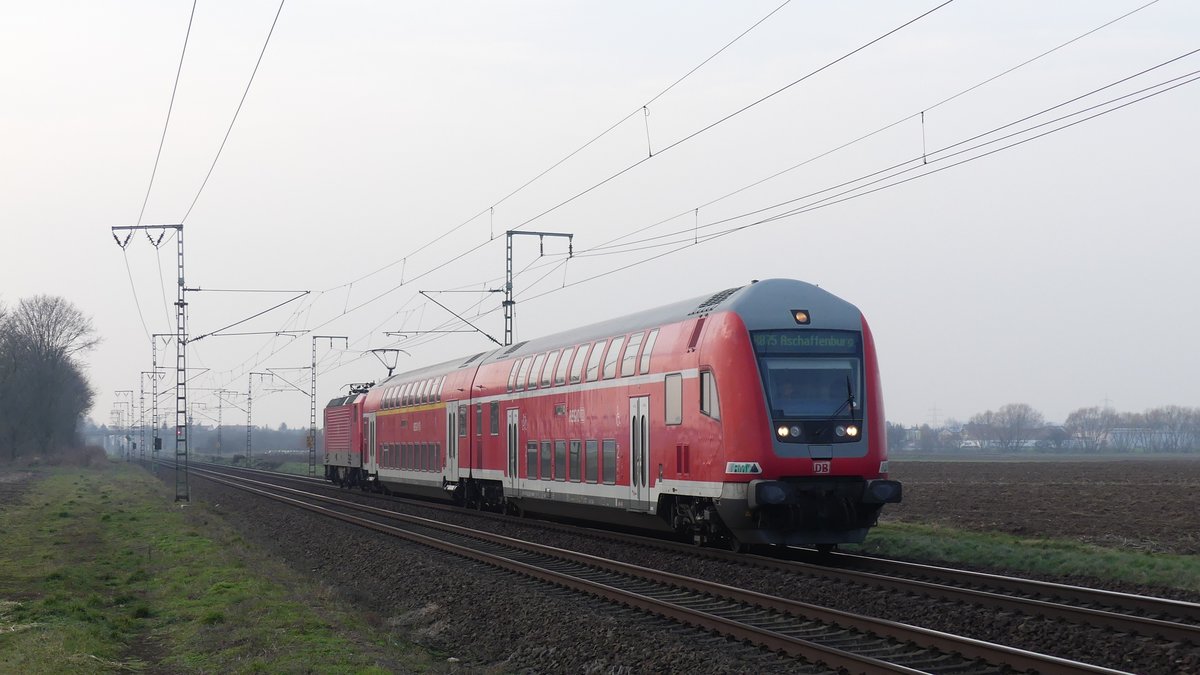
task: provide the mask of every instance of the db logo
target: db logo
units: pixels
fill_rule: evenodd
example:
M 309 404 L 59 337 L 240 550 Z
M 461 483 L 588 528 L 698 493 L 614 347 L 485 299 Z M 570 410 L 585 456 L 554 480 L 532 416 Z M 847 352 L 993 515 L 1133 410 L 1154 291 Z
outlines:
M 826 475 L 831 473 L 831 461 L 814 461 L 812 467 L 813 474 Z

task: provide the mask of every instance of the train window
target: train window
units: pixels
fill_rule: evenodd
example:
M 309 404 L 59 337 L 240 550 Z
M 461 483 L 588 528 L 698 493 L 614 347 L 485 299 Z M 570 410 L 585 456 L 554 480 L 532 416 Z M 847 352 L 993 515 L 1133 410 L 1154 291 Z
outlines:
M 665 376 L 665 393 L 664 397 L 665 407 L 665 424 L 670 425 L 678 425 L 682 423 L 682 374 L 678 373 L 672 373 Z
M 458 407 L 458 435 L 461 437 L 466 437 L 468 432 L 467 430 L 468 426 L 467 405 L 461 403 Z
M 604 379 L 610 379 L 616 376 L 616 365 L 621 352 L 621 348 L 625 341 L 625 336 L 620 336 L 613 339 L 604 362 L 604 371 L 603 375 Z
M 532 363 L 532 357 L 525 357 L 521 362 L 520 368 L 517 379 L 515 390 L 518 391 L 523 391 L 525 388 L 526 381 L 529 370 Z
M 500 423 L 499 406 L 499 402 L 495 401 L 489 403 L 490 431 L 490 435 L 498 435 Z
M 642 352 L 640 367 L 640 373 L 645 374 L 649 372 L 650 368 L 650 364 L 651 354 L 655 344 L 659 331 L 658 329 L 654 329 L 649 334 L 646 339 Z
M 591 354 L 588 361 L 586 379 L 588 381 L 594 381 L 599 379 L 599 366 L 607 340 L 600 340 L 595 343 L 592 348 Z
M 566 378 L 569 364 L 576 347 L 572 346 L 564 349 L 559 360 L 554 376 L 554 385 L 562 385 L 566 383 Z
M 538 475 L 537 467 L 538 461 L 538 442 L 532 440 L 527 442 L 526 478 L 531 479 L 536 479 Z
M 644 337 L 644 333 L 636 333 L 631 336 L 627 345 L 625 351 L 621 364 L 621 376 L 624 377 L 636 374 L 637 361 L 639 348 Z
M 435 471 L 441 471 L 443 467 L 442 454 L 440 443 L 435 443 L 434 446 L 432 469 Z
M 382 449 L 380 460 L 380 467 L 385 467 L 385 468 L 390 466 L 388 462 L 390 458 L 390 447 L 388 444 L 384 444 L 381 449 Z
M 585 453 L 585 481 L 592 483 L 596 483 L 599 479 L 599 474 L 598 470 L 599 464 L 598 442 L 593 439 L 586 440 Z
M 521 362 L 519 359 L 514 361 L 509 376 L 507 386 L 507 392 L 514 392 L 519 366 Z
M 423 380 L 417 383 L 414 393 L 413 402 L 414 405 L 421 405 L 424 401 L 424 392 L 427 382 Z
M 439 403 L 442 399 L 442 391 L 444 384 L 445 376 L 441 376 L 443 377 L 437 379 L 436 382 L 434 394 L 434 401 Z
M 555 442 L 555 456 L 554 479 L 558 481 L 562 481 L 566 480 L 567 474 L 567 441 L 559 440 Z
M 540 474 L 540 478 L 544 480 L 550 480 L 552 477 L 552 441 L 542 441 L 541 451 Z
M 581 468 L 581 440 L 570 440 L 569 477 L 572 482 L 580 482 L 582 473 Z
M 407 469 L 409 465 L 410 444 L 402 444 L 399 461 L 399 468 L 403 469 Z
M 615 484 L 617 473 L 617 445 L 615 439 L 603 439 L 603 456 L 602 460 L 603 480 L 604 484 Z
M 540 387 L 548 387 L 552 385 L 554 373 L 558 359 L 562 352 L 551 352 L 548 356 L 545 366 L 540 379 Z
M 532 368 L 528 380 L 528 388 L 532 389 L 536 388 L 547 354 L 538 354 L 533 361 Z
M 718 395 L 714 377 L 712 372 L 703 370 L 700 374 L 700 407 L 701 411 L 715 419 L 720 419 Z
M 588 344 L 580 346 L 571 367 L 569 381 L 573 384 L 581 382 L 582 380 L 583 369 L 587 358 L 588 350 Z
M 401 404 L 403 406 L 407 406 L 411 404 L 411 395 L 412 383 L 407 383 L 402 385 Z
M 482 417 L 483 413 L 483 407 L 481 403 L 476 405 L 475 418 L 476 436 L 482 436 L 483 432 L 483 421 Z
M 433 399 L 433 391 L 435 382 L 432 378 L 425 381 L 422 393 L 422 403 L 430 403 Z

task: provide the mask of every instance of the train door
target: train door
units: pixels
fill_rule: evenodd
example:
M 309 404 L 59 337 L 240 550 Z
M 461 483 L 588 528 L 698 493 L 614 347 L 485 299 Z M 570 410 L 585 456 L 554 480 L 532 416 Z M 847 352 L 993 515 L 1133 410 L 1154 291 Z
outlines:
M 452 483 L 456 483 L 459 476 L 458 454 L 460 433 L 459 426 L 462 422 L 459 416 L 459 405 L 452 403 L 446 407 L 447 413 L 447 421 L 446 440 L 447 455 L 445 459 L 445 468 L 446 480 Z
M 643 510 L 650 498 L 648 483 L 649 446 L 648 431 L 649 397 L 642 396 L 630 398 L 629 432 L 629 446 L 631 454 L 630 467 L 630 497 L 633 508 Z
M 508 458 L 506 487 L 512 495 L 516 495 L 519 475 L 518 466 L 520 449 L 519 444 L 519 409 L 510 407 L 507 411 L 507 454 Z
M 364 416 L 364 432 L 363 436 L 366 449 L 363 454 L 363 470 L 368 476 L 377 472 L 376 439 L 376 420 L 375 413 L 369 413 Z

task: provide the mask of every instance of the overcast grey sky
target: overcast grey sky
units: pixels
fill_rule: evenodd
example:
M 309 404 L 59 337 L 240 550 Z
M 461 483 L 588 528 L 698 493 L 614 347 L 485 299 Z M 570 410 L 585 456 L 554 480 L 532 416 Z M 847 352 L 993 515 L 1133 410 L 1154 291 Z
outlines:
M 882 363 L 888 418 L 909 424 L 969 415 L 1012 402 L 1028 402 L 1056 422 L 1078 407 L 1105 404 L 1133 412 L 1164 404 L 1200 405 L 1200 319 L 1191 299 L 1198 289 L 1200 134 L 1200 55 L 1192 55 L 1027 121 L 1018 121 L 1200 48 L 1200 5 L 1189 0 L 1164 0 L 948 102 L 943 101 L 1146 4 L 1139 1 L 956 1 L 701 134 L 690 136 L 939 5 L 938 1 L 791 2 L 660 98 L 654 97 L 776 8 L 782 2 L 286 2 L 235 126 L 205 188 L 199 191 L 250 77 L 280 3 L 199 1 L 165 143 L 142 224 L 185 223 L 187 286 L 209 289 L 306 289 L 314 293 L 230 331 L 309 331 L 299 336 L 208 337 L 192 344 L 193 399 L 208 404 L 196 417 L 217 416 L 211 389 L 247 390 L 249 372 L 309 365 L 313 333 L 350 336 L 350 350 L 320 348 L 318 400 L 323 404 L 353 382 L 379 378 L 384 371 L 366 349 L 403 346 L 400 369 L 483 351 L 493 344 L 477 334 L 398 340 L 384 331 L 462 327 L 416 291 L 499 288 L 505 269 L 503 231 L 512 227 L 573 233 L 576 256 L 564 265 L 561 242 L 517 239 L 518 338 L 537 335 L 770 277 L 810 280 L 860 306 L 874 329 Z M 92 317 L 105 343 L 89 358 L 97 421 L 108 421 L 115 390 L 138 389 L 139 371 L 150 369 L 150 333 L 173 332 L 174 242 L 157 250 L 140 235 L 122 252 L 109 228 L 139 223 L 192 6 L 189 1 L 0 2 L 0 300 L 10 306 L 32 293 L 62 294 Z M 291 296 L 190 293 L 191 335 L 210 333 Z M 255 383 L 254 423 L 307 426 L 308 398 L 279 381 Z M 498 339 L 504 333 L 498 294 L 436 295 Z M 624 118 L 611 132 L 520 192 L 506 196 Z M 1033 137 L 1160 90 L 1165 92 L 1040 138 Z M 870 194 L 842 199 L 938 169 L 944 170 Z M 307 371 L 279 371 L 307 390 Z M 223 420 L 240 425 L 245 413 L 226 407 Z M 636 163 L 625 173 L 563 206 L 566 201 Z M 797 165 L 780 176 L 726 198 L 731 193 Z M 624 234 L 626 248 L 597 248 Z

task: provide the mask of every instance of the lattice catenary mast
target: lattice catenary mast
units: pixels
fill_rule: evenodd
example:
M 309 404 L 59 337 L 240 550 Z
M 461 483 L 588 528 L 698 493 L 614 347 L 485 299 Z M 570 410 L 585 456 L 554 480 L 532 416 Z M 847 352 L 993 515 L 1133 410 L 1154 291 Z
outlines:
M 183 224 L 155 225 L 117 226 L 112 227 L 114 238 L 122 249 L 127 246 L 134 231 L 147 231 L 147 236 L 156 249 L 162 240 L 161 234 L 157 241 L 149 235 L 148 230 L 175 231 L 177 244 L 177 288 L 175 336 L 177 348 L 176 353 L 176 374 L 175 453 L 176 501 L 188 501 L 190 497 L 188 482 L 187 392 L 186 361 L 187 337 L 184 262 Z M 129 232 L 123 241 L 116 232 Z

